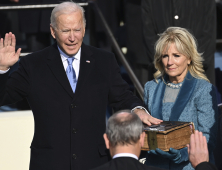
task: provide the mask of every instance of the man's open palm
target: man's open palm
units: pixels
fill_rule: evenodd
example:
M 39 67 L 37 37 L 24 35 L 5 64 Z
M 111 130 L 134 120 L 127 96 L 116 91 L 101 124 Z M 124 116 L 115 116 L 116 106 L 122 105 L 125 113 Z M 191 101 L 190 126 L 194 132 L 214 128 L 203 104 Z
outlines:
M 13 65 L 18 61 L 21 50 L 21 48 L 18 49 L 16 53 L 15 51 L 16 41 L 15 35 L 10 32 L 5 34 L 5 39 L 1 38 L 0 43 L 0 70 L 4 70 L 3 71 L 10 69 L 8 68 Z

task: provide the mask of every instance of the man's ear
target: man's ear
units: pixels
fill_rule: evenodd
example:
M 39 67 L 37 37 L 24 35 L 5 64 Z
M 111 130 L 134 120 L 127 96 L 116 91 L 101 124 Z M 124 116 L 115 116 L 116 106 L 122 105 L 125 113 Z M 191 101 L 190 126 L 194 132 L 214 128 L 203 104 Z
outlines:
M 51 24 L 50 23 L 50 28 L 51 34 L 54 39 L 56 39 L 55 30 Z
M 145 132 L 141 132 L 143 133 L 140 135 L 140 142 L 142 148 L 144 144 Z
M 104 133 L 103 137 L 105 141 L 106 147 L 108 150 L 110 148 L 109 144 L 109 140 L 106 133 Z
M 83 26 L 83 38 L 85 35 L 85 26 Z

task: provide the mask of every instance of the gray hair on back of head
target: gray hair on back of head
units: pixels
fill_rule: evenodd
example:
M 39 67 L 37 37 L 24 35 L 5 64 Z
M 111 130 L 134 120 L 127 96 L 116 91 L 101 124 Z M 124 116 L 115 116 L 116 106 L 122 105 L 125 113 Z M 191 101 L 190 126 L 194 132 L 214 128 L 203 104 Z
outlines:
M 129 110 L 123 110 L 116 113 L 110 117 L 107 123 L 106 132 L 106 133 L 111 145 L 113 146 L 120 145 L 126 145 L 130 144 L 131 145 L 137 143 L 140 138 L 141 133 L 142 135 L 143 130 L 143 126 L 142 122 L 138 116 L 134 113 L 130 113 L 132 112 Z M 128 113 L 127 115 L 123 116 L 120 115 L 124 113 Z
M 56 21 L 57 17 L 63 14 L 70 14 L 70 13 L 79 11 L 81 12 L 83 21 L 84 27 L 86 26 L 86 21 L 84 13 L 84 9 L 78 4 L 72 1 L 68 2 L 64 2 L 56 6 L 52 11 L 50 21 L 51 19 L 51 24 L 53 28 L 56 28 L 57 24 L 56 26 Z

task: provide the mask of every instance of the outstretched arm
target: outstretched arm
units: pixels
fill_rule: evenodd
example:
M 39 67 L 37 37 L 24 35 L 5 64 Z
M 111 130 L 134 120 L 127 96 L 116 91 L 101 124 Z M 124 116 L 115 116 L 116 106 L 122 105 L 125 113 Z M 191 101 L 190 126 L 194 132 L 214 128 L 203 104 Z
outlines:
M 153 124 L 159 124 L 164 121 L 162 120 L 161 120 L 151 116 L 151 115 L 145 112 L 144 110 L 140 109 L 135 109 L 134 112 L 136 114 L 140 117 L 141 121 L 149 126 L 151 126 Z
M 18 49 L 17 52 L 15 51 L 16 41 L 15 35 L 10 32 L 5 34 L 5 39 L 1 38 L 0 43 L 0 70 L 5 71 L 7 70 L 18 61 L 21 50 L 21 48 Z

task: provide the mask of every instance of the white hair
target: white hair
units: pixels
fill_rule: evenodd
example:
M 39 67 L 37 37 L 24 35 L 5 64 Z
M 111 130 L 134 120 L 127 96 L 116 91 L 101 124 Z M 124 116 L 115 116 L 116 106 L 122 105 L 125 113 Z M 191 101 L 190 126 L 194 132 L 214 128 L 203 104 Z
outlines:
M 70 13 L 79 11 L 81 12 L 83 21 L 84 27 L 86 26 L 86 21 L 84 13 L 84 9 L 79 5 L 76 3 L 72 1 L 68 2 L 64 2 L 56 6 L 52 11 L 50 21 L 51 19 L 51 24 L 53 28 L 56 28 L 57 25 L 56 21 L 57 17 L 63 14 L 70 14 Z

